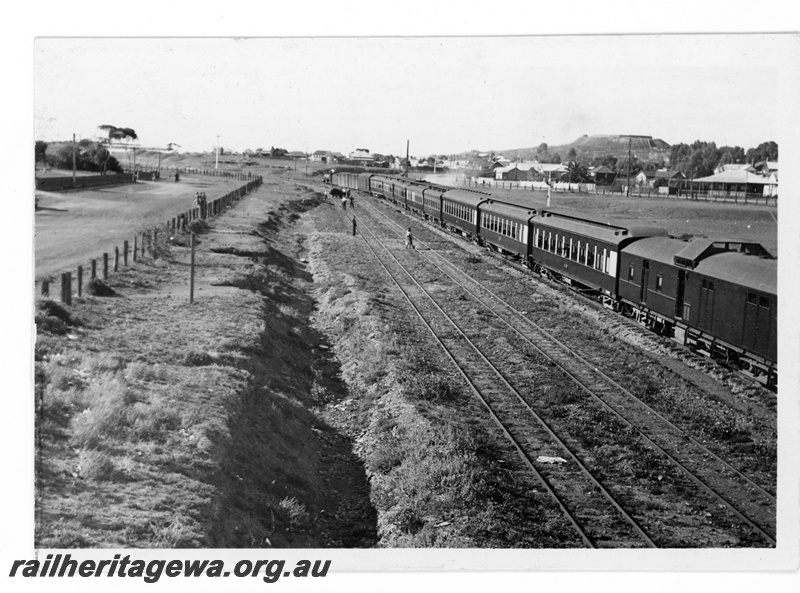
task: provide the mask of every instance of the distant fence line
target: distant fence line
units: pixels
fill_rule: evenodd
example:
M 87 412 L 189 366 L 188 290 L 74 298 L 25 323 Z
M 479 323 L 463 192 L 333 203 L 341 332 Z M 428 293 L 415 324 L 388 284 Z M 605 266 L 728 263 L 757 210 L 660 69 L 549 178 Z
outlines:
M 755 205 L 777 206 L 778 195 L 768 196 L 757 193 L 747 192 L 711 190 L 701 191 L 697 189 L 685 188 L 680 189 L 665 187 L 656 188 L 631 186 L 629 195 L 635 197 L 643 197 L 664 198 Z M 541 181 L 524 181 L 502 180 L 482 177 L 474 178 L 465 177 L 461 182 L 464 186 L 480 188 L 493 188 L 526 191 L 547 191 L 548 183 Z M 625 186 L 608 186 L 585 183 L 552 182 L 551 191 L 562 193 L 583 193 L 597 195 L 627 195 Z
M 70 271 L 49 276 L 35 281 L 35 295 L 60 301 L 71 306 L 73 296 L 82 297 L 85 291 L 84 280 L 85 272 L 87 282 L 95 278 L 107 280 L 110 274 L 119 270 L 120 265 L 129 266 L 129 259 L 134 262 L 147 257 L 158 259 L 157 246 L 160 233 L 171 233 L 186 231 L 190 222 L 203 218 L 208 219 L 221 214 L 236 202 L 262 184 L 263 177 L 246 173 L 242 178 L 238 172 L 215 172 L 207 173 L 202 169 L 180 169 L 184 173 L 207 175 L 240 179 L 250 179 L 247 183 L 216 199 L 206 203 L 204 217 L 200 207 L 195 207 L 167 220 L 166 224 L 136 233 L 131 244 L 130 240 L 124 240 L 122 247 L 114 246 L 112 251 L 103 253 L 101 258 L 91 260 L 87 271 L 80 265 Z M 216 173 L 229 173 L 222 176 Z
M 90 188 L 129 183 L 134 183 L 134 177 L 132 173 L 124 173 L 122 174 L 95 175 L 85 176 L 76 176 L 73 184 L 73 176 L 64 176 L 41 178 L 36 178 L 35 183 L 35 189 L 43 191 L 57 191 L 71 189 Z

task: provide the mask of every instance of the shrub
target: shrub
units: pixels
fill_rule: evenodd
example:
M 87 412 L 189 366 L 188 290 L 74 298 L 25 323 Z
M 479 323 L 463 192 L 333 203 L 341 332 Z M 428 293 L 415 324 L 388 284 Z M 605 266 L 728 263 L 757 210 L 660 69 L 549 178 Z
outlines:
M 188 225 L 189 232 L 196 234 L 202 234 L 207 232 L 210 228 L 207 222 L 201 219 L 191 221 Z
M 310 523 L 310 518 L 305 506 L 298 501 L 295 497 L 288 497 L 280 500 L 279 507 L 281 513 L 289 524 L 291 529 L 306 528 Z
M 88 479 L 95 481 L 107 481 L 113 479 L 114 473 L 114 466 L 108 454 L 102 451 L 95 449 L 84 449 L 80 454 L 79 459 L 80 475 Z
M 93 278 L 88 282 L 86 288 L 89 295 L 101 297 L 111 297 L 116 296 L 116 292 L 110 287 L 98 278 Z
M 40 333 L 49 333 L 55 335 L 65 335 L 69 330 L 68 325 L 60 319 L 41 314 L 37 314 L 35 317 L 35 321 L 37 329 Z
M 76 325 L 76 322 L 71 314 L 64 306 L 57 302 L 47 299 L 37 300 L 36 307 L 37 312 L 47 316 L 56 318 L 70 325 Z

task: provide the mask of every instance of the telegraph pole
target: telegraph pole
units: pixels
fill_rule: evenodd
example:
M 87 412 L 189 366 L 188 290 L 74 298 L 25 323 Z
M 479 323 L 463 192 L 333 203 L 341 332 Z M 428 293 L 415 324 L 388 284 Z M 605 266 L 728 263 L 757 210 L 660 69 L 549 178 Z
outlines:
M 629 136 L 629 149 L 628 153 L 627 172 L 627 177 L 626 196 L 629 197 L 630 195 L 630 176 L 631 160 L 631 156 L 632 138 L 633 137 Z
M 406 162 L 405 171 L 405 176 L 408 177 L 409 165 L 409 145 L 410 141 L 408 139 L 407 142 Z
M 219 150 L 219 135 L 217 135 L 217 142 L 216 153 L 215 166 L 215 170 L 219 169 L 218 168 Z
M 73 133 L 72 153 L 73 175 L 72 174 L 73 180 L 73 188 L 76 184 L 76 151 L 75 134 Z

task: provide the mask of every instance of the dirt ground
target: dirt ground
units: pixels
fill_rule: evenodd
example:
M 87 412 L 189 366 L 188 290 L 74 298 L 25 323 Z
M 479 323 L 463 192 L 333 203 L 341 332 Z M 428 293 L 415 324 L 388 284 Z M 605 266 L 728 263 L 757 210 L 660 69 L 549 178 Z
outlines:
M 195 206 L 195 193 L 205 191 L 210 202 L 244 183 L 234 179 L 184 175 L 179 183 L 163 178 L 158 181 L 141 181 L 136 183 L 93 189 L 58 193 L 37 191 L 35 196 L 40 200 L 35 215 L 35 273 L 37 279 L 73 269 L 78 265 L 88 266 L 89 259 L 102 257 L 103 252 L 113 253 L 114 246 L 121 246 L 123 240 L 131 241 L 135 232 L 163 223 L 168 219 Z

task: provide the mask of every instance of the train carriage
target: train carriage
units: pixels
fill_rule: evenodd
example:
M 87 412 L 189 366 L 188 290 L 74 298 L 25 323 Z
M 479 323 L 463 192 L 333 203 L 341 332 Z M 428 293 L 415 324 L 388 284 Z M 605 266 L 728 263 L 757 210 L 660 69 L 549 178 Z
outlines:
M 481 205 L 489 201 L 489 194 L 467 190 L 457 189 L 449 189 L 443 193 L 441 216 L 443 225 L 473 239 L 478 237 L 478 211 Z
M 356 183 L 357 189 L 368 194 L 370 190 L 370 180 L 372 176 L 373 178 L 374 173 L 360 173 L 357 177 Z
M 666 234 L 665 229 L 611 222 L 578 214 L 551 210 L 543 210 L 531 222 L 532 243 L 530 259 L 531 267 L 540 271 L 547 271 L 563 277 L 574 283 L 602 292 L 611 297 L 617 295 L 617 280 L 619 273 L 619 251 L 626 245 L 640 238 Z
M 666 334 L 707 354 L 766 378 L 768 383 L 776 382 L 777 340 L 777 263 L 759 244 L 725 240 L 698 239 L 688 242 L 667 238 L 641 240 L 624 249 L 621 260 L 620 299 L 632 307 L 641 320 Z
M 369 192 L 374 195 L 391 201 L 393 197 L 392 194 L 392 189 L 394 180 L 391 176 L 380 174 L 376 174 L 371 177 L 369 181 Z
M 536 209 L 526 209 L 501 202 L 489 201 L 480 206 L 480 224 L 479 235 L 481 241 L 505 253 L 523 257 L 526 261 L 530 253 L 530 222 L 536 215 Z
M 441 186 L 428 186 L 423 192 L 423 213 L 426 218 L 432 219 L 436 222 L 441 222 L 442 218 L 442 197 L 449 188 Z

